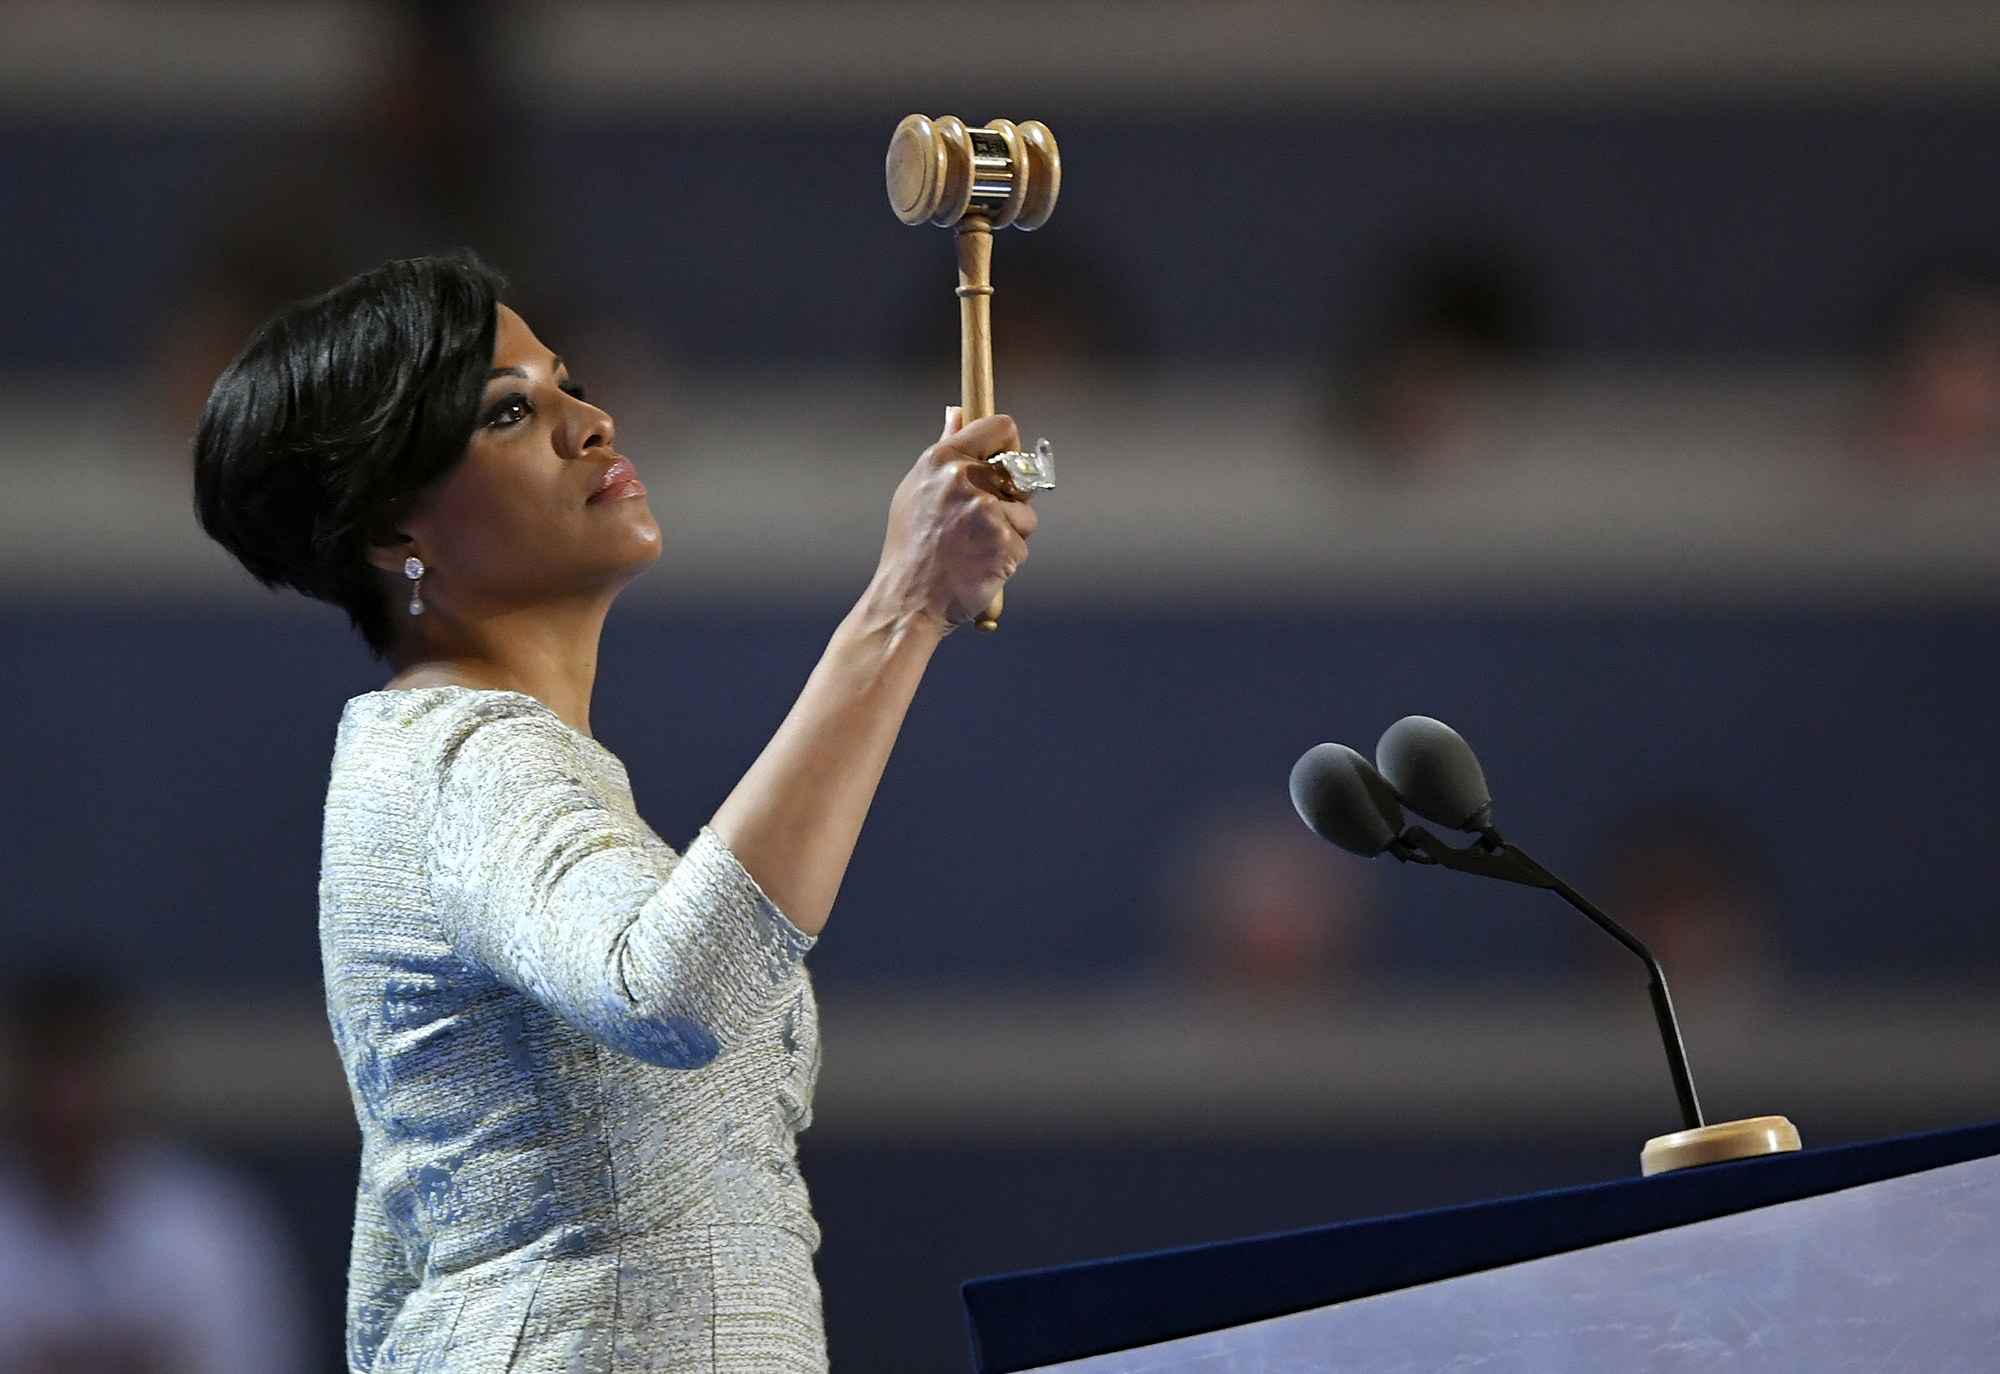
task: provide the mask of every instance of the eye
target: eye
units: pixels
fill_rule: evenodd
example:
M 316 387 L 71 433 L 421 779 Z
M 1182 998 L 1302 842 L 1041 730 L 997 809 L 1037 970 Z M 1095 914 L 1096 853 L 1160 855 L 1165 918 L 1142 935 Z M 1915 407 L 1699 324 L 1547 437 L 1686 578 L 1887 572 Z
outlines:
M 482 426 L 503 428 L 510 427 L 527 419 L 533 414 L 533 408 L 525 393 L 513 392 L 500 397 L 490 405 L 481 420 Z
M 584 386 L 571 379 L 567 379 L 559 385 L 559 390 L 579 401 L 586 401 L 586 392 Z

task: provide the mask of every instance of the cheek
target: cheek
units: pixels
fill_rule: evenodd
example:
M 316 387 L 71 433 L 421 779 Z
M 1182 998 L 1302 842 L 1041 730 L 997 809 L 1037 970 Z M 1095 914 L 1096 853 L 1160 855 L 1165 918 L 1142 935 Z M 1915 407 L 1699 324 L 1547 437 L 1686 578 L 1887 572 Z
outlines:
M 539 471 L 534 464 L 493 455 L 471 455 L 440 492 L 429 514 L 440 556 L 454 576 L 488 585 L 509 583 L 558 558 L 568 540 L 568 513 L 553 474 Z
M 427 517 L 442 573 L 467 586 L 509 596 L 551 588 L 578 579 L 589 582 L 646 566 L 657 558 L 661 542 L 658 528 L 643 496 L 606 506 L 587 506 L 578 501 L 574 475 L 553 456 L 543 465 L 516 454 L 489 452 L 472 454 L 439 494 Z

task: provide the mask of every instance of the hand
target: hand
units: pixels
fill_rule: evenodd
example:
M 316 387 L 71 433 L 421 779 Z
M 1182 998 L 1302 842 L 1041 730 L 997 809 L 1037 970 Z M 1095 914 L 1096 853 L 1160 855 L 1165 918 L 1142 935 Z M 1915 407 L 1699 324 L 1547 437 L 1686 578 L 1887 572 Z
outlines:
M 919 616 L 942 631 L 975 617 L 1028 557 L 1027 540 L 1038 524 L 1030 502 L 1003 499 L 985 458 L 1019 448 L 1018 432 L 1010 416 L 993 416 L 962 426 L 959 408 L 951 407 L 940 440 L 926 450 L 900 484 L 891 505 L 888 531 L 872 591 L 886 596 L 897 614 Z

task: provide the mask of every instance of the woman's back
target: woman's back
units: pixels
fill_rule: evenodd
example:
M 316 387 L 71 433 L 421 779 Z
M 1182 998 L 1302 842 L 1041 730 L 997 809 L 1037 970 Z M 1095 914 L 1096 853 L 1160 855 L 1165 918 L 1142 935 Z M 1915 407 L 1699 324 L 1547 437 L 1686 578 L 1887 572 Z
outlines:
M 705 832 L 681 859 L 639 819 L 618 760 L 529 696 L 435 687 L 356 697 L 343 717 L 329 786 L 321 884 L 321 932 L 329 1010 L 363 1130 L 363 1159 L 350 1287 L 349 1364 L 357 1370 L 820 1370 L 826 1365 L 811 1258 L 818 1239 L 792 1143 L 806 1123 L 819 1052 L 815 1008 L 801 960 L 810 943 L 769 903 L 720 840 Z

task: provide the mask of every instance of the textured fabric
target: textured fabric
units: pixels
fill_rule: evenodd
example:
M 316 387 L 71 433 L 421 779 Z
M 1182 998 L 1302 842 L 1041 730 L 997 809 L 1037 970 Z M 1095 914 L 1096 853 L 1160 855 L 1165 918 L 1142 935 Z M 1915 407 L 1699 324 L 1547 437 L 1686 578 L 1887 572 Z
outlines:
M 817 1013 L 802 961 L 812 942 L 781 915 L 717 837 L 706 831 L 679 857 L 639 819 L 621 764 L 538 702 L 518 694 L 443 688 L 366 694 L 349 703 L 339 730 L 326 809 L 320 904 L 328 1010 L 364 1138 L 350 1275 L 347 1343 L 350 1369 L 471 1374 L 505 1371 L 792 1373 L 826 1368 L 813 1256 L 819 1238 L 795 1159 L 794 1136 L 807 1125 L 818 1062 Z

